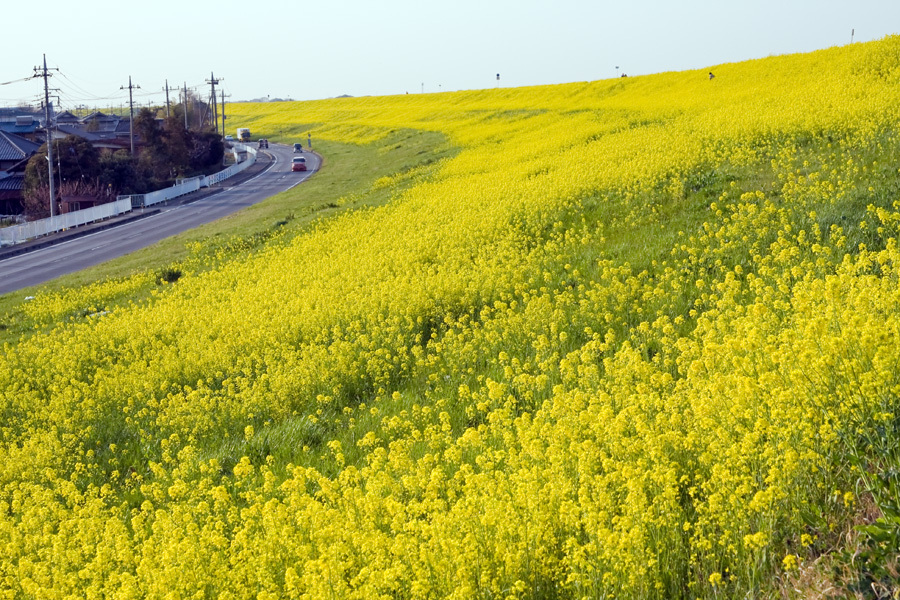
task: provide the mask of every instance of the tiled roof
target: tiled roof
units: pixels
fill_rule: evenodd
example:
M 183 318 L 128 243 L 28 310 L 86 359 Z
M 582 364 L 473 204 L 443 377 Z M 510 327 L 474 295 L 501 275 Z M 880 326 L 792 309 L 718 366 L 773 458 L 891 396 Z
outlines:
M 80 120 L 85 123 L 92 121 L 100 121 L 117 120 L 120 118 L 115 115 L 108 115 L 103 113 L 99 111 L 95 111 Z
M 57 123 L 78 122 L 79 118 L 75 115 L 69 111 L 64 111 L 64 112 L 57 114 L 55 119 Z
M 0 131 L 16 134 L 32 134 L 40 127 L 40 123 L 36 121 L 29 125 L 18 125 L 14 122 L 6 122 L 0 121 Z
M 21 160 L 29 156 L 37 151 L 40 145 L 16 135 L 0 131 L 0 160 L 8 161 L 11 160 Z
M 15 191 L 22 190 L 24 185 L 24 175 L 20 174 L 15 174 L 0 179 L 0 191 Z
M 44 111 L 40 109 L 33 108 L 19 107 L 7 108 L 9 107 L 0 107 L 0 118 L 8 119 L 10 118 L 14 119 L 16 116 L 31 115 L 37 118 L 43 117 Z
M 117 116 L 112 118 L 108 118 L 89 120 L 84 120 L 80 122 L 58 122 L 58 127 L 66 127 L 84 132 L 96 133 L 109 132 L 115 132 L 123 127 L 123 123 L 126 132 L 128 130 L 129 124 L 128 119 L 121 119 Z
M 88 131 L 83 125 L 60 125 L 55 130 L 59 132 L 68 135 L 74 135 L 87 140 L 93 143 L 110 141 L 119 139 L 115 132 L 105 131 L 106 130 L 96 131 Z
M 84 125 L 74 124 L 66 124 L 56 126 L 56 131 L 68 135 L 74 135 L 90 141 L 94 141 L 99 139 L 102 137 L 95 131 L 88 131 Z
M 0 129 L 9 132 L 20 132 L 33 133 L 37 127 L 41 127 L 44 120 L 44 114 L 24 109 L 4 109 L 0 108 Z

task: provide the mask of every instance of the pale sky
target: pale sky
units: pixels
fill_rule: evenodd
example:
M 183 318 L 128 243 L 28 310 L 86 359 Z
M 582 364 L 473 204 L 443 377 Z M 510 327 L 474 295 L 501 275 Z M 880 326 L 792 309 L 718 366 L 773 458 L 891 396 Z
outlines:
M 51 80 L 62 109 L 127 105 L 129 76 L 140 89 L 134 90 L 136 104 L 164 103 L 166 79 L 171 87 L 187 86 L 207 96 L 212 72 L 229 102 L 259 98 L 321 99 L 343 95 L 384 95 L 563 83 L 708 67 L 723 63 L 831 47 L 900 33 L 900 0 L 757 0 L 740 2 L 703 0 L 544 0 L 463 0 L 436 2 L 425 0 L 151 0 L 147 2 L 46 0 L 36 3 L 4 2 L 0 10 L 3 54 L 0 63 L 0 106 L 39 101 L 44 91 L 41 79 L 26 80 L 46 54 L 48 67 L 59 69 Z

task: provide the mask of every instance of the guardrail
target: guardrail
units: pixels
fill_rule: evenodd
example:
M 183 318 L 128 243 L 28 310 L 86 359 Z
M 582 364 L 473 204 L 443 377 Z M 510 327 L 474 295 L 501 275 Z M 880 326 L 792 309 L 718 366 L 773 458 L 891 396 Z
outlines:
M 0 245 L 11 245 L 44 235 L 112 217 L 132 210 L 131 201 L 127 199 L 119 199 L 113 202 L 81 210 L 65 213 L 48 218 L 25 223 L 0 229 Z
M 0 228 L 0 246 L 14 245 L 31 239 L 126 213 L 134 209 L 149 206 L 182 196 L 205 187 L 210 187 L 244 170 L 256 162 L 257 149 L 241 144 L 235 144 L 236 160 L 239 152 L 246 153 L 247 159 L 212 175 L 196 177 L 180 181 L 174 186 L 146 194 L 118 196 L 116 201 L 86 209 L 75 211 L 17 225 Z
M 193 177 L 195 178 L 185 179 L 180 181 L 171 187 L 145 194 L 138 194 L 127 196 L 120 196 L 120 198 L 130 198 L 130 204 L 131 208 L 142 208 L 170 200 L 179 197 L 197 190 L 203 187 L 201 184 L 203 177 Z
M 208 187 L 220 182 L 244 170 L 256 162 L 257 156 L 257 149 L 241 144 L 235 144 L 234 149 L 234 153 L 236 162 L 232 165 L 224 170 L 206 177 L 206 185 L 202 187 Z M 240 152 L 245 152 L 247 156 L 246 160 L 238 162 Z

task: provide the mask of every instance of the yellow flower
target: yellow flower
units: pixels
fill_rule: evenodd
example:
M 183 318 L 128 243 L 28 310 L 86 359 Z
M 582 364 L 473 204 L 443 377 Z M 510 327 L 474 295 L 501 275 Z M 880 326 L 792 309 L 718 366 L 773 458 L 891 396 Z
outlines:
M 782 562 L 782 566 L 785 571 L 790 571 L 798 569 L 798 557 L 793 554 L 787 554 L 784 558 Z

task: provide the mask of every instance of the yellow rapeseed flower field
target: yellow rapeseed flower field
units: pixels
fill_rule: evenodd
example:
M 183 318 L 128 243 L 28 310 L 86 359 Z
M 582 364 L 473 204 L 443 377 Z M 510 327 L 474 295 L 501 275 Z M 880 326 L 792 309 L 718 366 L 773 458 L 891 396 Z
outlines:
M 715 80 L 705 70 L 542 87 L 231 106 L 231 116 L 260 133 L 378 146 L 397 130 L 436 131 L 458 150 L 434 169 L 402 172 L 373 181 L 372 188 L 398 190 L 387 206 L 350 211 L 226 260 L 215 260 L 129 303 L 108 303 L 154 282 L 153 273 L 37 297 L 23 309 L 36 330 L 3 348 L 0 364 L 0 598 L 411 598 L 630 598 L 761 597 L 792 593 L 791 578 L 840 546 L 853 518 L 883 518 L 858 538 L 868 551 L 848 575 L 897 590 L 897 554 L 880 541 L 898 538 L 897 489 L 900 377 L 900 133 L 900 37 L 875 42 L 715 67 Z

